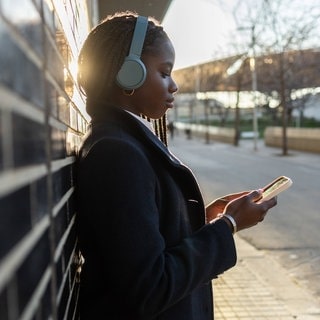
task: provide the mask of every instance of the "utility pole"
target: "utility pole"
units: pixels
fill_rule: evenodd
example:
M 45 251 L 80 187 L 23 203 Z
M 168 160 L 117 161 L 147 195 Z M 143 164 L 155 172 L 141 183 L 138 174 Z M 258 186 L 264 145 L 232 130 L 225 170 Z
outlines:
M 254 24 L 251 28 L 251 47 L 250 66 L 252 82 L 253 105 L 253 133 L 254 151 L 257 151 L 257 142 L 259 134 L 258 129 L 257 108 L 256 98 L 257 90 L 257 81 L 256 64 L 255 43 L 256 42 L 255 35 L 255 27 Z
M 257 106 L 257 82 L 256 63 L 256 59 L 255 46 L 256 42 L 255 33 L 255 26 L 254 24 L 250 27 L 240 27 L 237 29 L 241 31 L 244 30 L 249 30 L 250 28 L 251 34 L 251 41 L 250 48 L 248 56 L 244 56 L 231 66 L 227 71 L 228 75 L 230 75 L 238 71 L 244 61 L 243 57 L 249 57 L 251 76 L 252 81 L 251 83 L 253 110 L 252 118 L 253 118 L 252 124 L 253 128 L 253 135 L 254 151 L 258 150 L 257 141 L 259 136 L 258 129 Z

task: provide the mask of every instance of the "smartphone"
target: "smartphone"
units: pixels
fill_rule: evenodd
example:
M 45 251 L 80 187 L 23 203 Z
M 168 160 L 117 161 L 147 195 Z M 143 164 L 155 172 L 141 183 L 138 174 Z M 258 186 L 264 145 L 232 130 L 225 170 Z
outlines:
M 289 178 L 285 176 L 280 176 L 270 183 L 261 189 L 263 189 L 262 197 L 256 202 L 262 202 L 270 199 L 277 195 L 281 192 L 289 188 L 292 184 L 292 180 Z

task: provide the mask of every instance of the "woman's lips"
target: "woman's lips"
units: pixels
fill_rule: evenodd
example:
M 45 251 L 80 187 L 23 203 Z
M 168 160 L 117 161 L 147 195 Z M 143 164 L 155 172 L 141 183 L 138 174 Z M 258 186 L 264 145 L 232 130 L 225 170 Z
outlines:
M 166 101 L 166 106 L 169 108 L 173 108 L 174 104 L 174 99 L 170 99 Z

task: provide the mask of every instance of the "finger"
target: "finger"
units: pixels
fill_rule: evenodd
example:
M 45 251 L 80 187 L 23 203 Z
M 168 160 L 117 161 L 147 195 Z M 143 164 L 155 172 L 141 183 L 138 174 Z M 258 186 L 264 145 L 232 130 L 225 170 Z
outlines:
M 259 222 L 262 222 L 264 220 L 267 213 L 267 209 L 265 212 L 264 210 L 260 216 L 260 218 Z
M 277 198 L 276 196 L 272 198 L 269 200 L 263 202 L 266 204 L 268 209 L 269 209 L 277 205 Z
M 249 193 L 248 196 L 251 201 L 255 202 L 259 200 L 261 198 L 263 190 L 261 189 L 257 190 L 255 190 Z
M 233 194 L 229 194 L 223 197 L 222 199 L 224 199 L 226 201 L 231 201 L 235 199 L 239 198 L 246 195 L 250 193 L 250 191 L 244 191 L 236 193 Z
M 277 204 L 277 197 L 275 197 L 271 199 L 263 202 L 260 204 L 258 205 L 261 205 L 263 210 L 261 214 L 260 221 L 260 222 L 264 220 L 265 217 L 268 212 L 269 209 L 273 207 Z

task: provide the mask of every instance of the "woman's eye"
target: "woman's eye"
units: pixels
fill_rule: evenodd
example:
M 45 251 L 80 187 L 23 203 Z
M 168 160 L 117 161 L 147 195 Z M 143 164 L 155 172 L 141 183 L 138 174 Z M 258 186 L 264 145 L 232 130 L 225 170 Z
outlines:
M 170 77 L 170 74 L 165 72 L 162 72 L 161 74 L 163 78 Z

